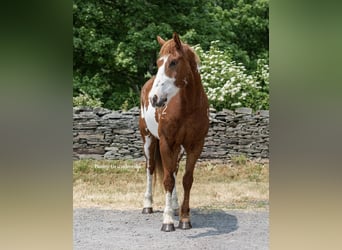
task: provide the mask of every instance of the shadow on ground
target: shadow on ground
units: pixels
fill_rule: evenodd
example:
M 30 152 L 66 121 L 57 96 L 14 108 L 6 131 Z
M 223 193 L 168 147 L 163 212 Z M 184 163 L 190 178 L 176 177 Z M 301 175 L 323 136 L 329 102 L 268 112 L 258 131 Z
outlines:
M 268 212 L 238 211 L 229 211 L 214 209 L 205 209 L 199 208 L 191 209 L 191 220 L 193 228 L 190 230 L 184 230 L 176 229 L 176 231 L 171 233 L 165 233 L 160 230 L 162 223 L 162 210 L 157 210 L 151 214 L 142 214 L 140 210 L 110 210 L 95 208 L 76 208 L 74 211 L 74 235 L 74 250 L 110 249 L 173 249 L 177 241 L 177 249 L 249 249 L 268 250 Z M 175 217 L 175 226 L 178 226 L 179 217 Z
M 194 209 L 192 212 L 192 224 L 193 228 L 207 229 L 207 231 L 196 234 L 197 235 L 188 236 L 188 238 L 197 238 L 217 235 L 228 234 L 238 229 L 238 221 L 236 216 L 227 213 L 227 212 L 219 210 L 210 210 L 210 211 Z

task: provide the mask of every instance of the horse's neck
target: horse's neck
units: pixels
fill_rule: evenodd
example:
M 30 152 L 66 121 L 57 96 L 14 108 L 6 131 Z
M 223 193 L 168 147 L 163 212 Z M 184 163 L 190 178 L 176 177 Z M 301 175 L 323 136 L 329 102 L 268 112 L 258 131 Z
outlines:
M 192 112 L 197 109 L 203 107 L 201 106 L 206 105 L 204 90 L 202 85 L 200 76 L 198 72 L 195 72 L 189 81 L 188 86 L 184 88 L 184 92 L 183 99 L 184 107 L 182 108 L 188 112 Z

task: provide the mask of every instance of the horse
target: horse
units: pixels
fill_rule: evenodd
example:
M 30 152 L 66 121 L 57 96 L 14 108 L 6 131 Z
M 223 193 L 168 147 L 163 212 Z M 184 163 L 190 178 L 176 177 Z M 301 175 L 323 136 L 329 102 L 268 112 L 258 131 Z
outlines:
M 174 220 L 174 215 L 180 215 L 178 229 L 188 229 L 192 228 L 190 217 L 189 203 L 195 165 L 202 151 L 209 124 L 209 110 L 208 99 L 203 87 L 199 71 L 200 61 L 194 50 L 188 45 L 180 41 L 179 35 L 173 32 L 173 38 L 167 41 L 157 35 L 157 40 L 161 47 L 156 63 L 158 68 L 157 74 L 147 81 L 141 89 L 139 126 L 143 144 L 143 150 L 146 160 L 146 167 L 147 185 L 144 200 L 143 214 L 153 213 L 152 204 L 152 176 L 159 171 L 162 175 L 163 184 L 166 194 L 161 231 L 169 232 L 175 231 Z M 175 183 L 175 179 L 178 171 L 179 162 L 185 150 L 186 157 L 185 171 L 182 182 L 184 190 L 184 196 L 181 208 L 179 207 Z

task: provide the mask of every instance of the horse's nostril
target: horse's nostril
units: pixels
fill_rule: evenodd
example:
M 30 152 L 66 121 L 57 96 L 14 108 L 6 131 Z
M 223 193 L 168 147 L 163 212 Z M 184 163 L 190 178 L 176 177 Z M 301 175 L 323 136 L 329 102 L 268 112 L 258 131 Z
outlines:
M 154 103 L 157 102 L 158 98 L 157 95 L 154 95 L 152 99 L 152 100 Z
M 160 97 L 159 99 L 157 95 L 154 95 L 150 100 L 153 107 L 160 107 L 164 106 L 167 101 L 167 97 Z
M 154 95 L 151 100 L 153 106 L 156 104 L 158 99 L 157 95 Z

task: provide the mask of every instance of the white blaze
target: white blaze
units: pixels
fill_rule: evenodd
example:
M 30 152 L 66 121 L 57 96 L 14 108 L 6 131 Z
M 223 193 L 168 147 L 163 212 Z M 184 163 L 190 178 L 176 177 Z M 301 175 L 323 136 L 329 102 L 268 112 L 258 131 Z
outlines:
M 171 78 L 166 75 L 165 70 L 165 66 L 169 55 L 160 58 L 159 60 L 163 60 L 163 63 L 159 68 L 155 79 L 151 90 L 149 94 L 149 99 L 151 100 L 155 94 L 158 98 L 158 100 L 162 98 L 167 98 L 167 100 L 166 105 L 170 100 L 170 99 L 178 93 L 179 89 L 179 88 L 175 86 L 175 78 Z

